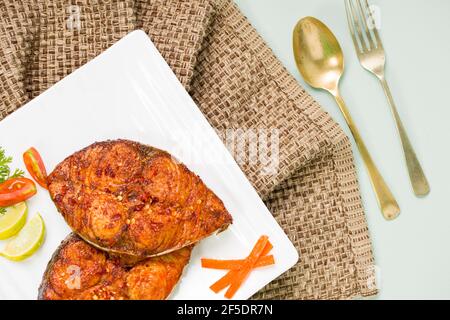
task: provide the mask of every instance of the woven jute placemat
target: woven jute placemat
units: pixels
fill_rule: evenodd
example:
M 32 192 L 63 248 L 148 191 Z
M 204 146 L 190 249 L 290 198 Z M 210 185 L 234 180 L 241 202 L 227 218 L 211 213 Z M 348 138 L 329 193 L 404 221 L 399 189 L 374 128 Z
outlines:
M 134 29 L 143 29 L 150 37 L 207 118 L 231 150 L 238 145 L 251 154 L 247 160 L 234 153 L 240 166 L 301 254 L 297 265 L 260 291 L 254 298 L 273 299 L 342 299 L 376 294 L 371 244 L 360 196 L 349 140 L 333 120 L 294 79 L 285 69 L 231 0 L 5 0 L 0 5 L 0 120 L 103 51 Z M 265 150 L 269 156 L 261 157 L 251 151 L 249 146 L 255 146 Z

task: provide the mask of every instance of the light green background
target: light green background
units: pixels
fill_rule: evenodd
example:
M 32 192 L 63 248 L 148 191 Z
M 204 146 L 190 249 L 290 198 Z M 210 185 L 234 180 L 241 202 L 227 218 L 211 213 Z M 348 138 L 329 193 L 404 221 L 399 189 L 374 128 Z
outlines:
M 419 199 L 414 196 L 410 185 L 398 135 L 386 100 L 378 80 L 359 65 L 347 26 L 344 4 L 344 0 L 234 0 L 289 71 L 319 102 L 344 129 L 349 135 L 349 130 L 331 97 L 307 86 L 297 72 L 292 54 L 291 33 L 294 26 L 299 19 L 306 16 L 315 16 L 329 26 L 340 42 L 345 54 L 346 71 L 341 83 L 342 93 L 380 170 L 389 184 L 401 207 L 401 215 L 396 221 L 388 222 L 383 219 L 379 210 L 361 159 L 354 146 L 354 150 L 363 200 L 372 239 L 379 279 L 380 299 L 450 299 L 450 104 L 449 100 L 450 86 L 450 0 L 372 0 L 372 4 L 379 6 L 381 21 L 381 36 L 387 55 L 387 76 L 401 116 L 431 185 L 431 193 L 425 198 Z

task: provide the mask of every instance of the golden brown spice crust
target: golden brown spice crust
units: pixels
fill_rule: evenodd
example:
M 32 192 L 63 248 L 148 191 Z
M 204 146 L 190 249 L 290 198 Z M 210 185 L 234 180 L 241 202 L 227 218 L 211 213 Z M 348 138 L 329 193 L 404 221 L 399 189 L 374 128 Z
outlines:
M 146 259 L 131 268 L 124 267 L 117 259 L 109 257 L 107 253 L 93 247 L 72 233 L 58 248 L 48 265 L 39 290 L 39 299 L 44 300 L 161 300 L 167 298 L 178 281 L 184 268 L 189 260 L 192 247 L 187 247 L 165 255 Z
M 116 253 L 142 257 L 148 257 L 173 251 L 196 242 L 217 231 L 224 230 L 233 220 L 220 199 L 193 173 L 166 152 L 146 145 L 126 140 L 116 140 L 96 143 L 72 155 L 59 164 L 49 176 L 48 180 L 51 197 L 71 228 L 88 242 L 100 248 Z

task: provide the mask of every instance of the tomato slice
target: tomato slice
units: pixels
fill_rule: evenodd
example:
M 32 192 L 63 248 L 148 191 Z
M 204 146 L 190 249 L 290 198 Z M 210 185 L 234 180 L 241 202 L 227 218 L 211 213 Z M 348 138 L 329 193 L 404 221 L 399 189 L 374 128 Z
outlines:
M 41 157 L 37 150 L 33 147 L 29 148 L 23 155 L 23 159 L 26 167 L 28 171 L 35 181 L 41 186 L 46 189 L 48 189 L 47 180 L 47 172 Z
M 26 200 L 35 195 L 37 191 L 35 183 L 31 179 L 20 177 L 22 178 L 15 178 L 9 179 L 4 182 L 0 184 L 0 207 L 6 207 L 11 206 Z

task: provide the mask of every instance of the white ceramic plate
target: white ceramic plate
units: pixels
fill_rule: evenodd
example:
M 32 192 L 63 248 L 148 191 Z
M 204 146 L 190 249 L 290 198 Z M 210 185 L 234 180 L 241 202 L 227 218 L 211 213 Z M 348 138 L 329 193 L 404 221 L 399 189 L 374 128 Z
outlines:
M 234 219 L 233 225 L 221 234 L 212 236 L 197 245 L 181 280 L 170 298 L 177 299 L 222 299 L 224 294 L 214 294 L 208 287 L 223 275 L 224 271 L 204 269 L 200 266 L 200 257 L 225 259 L 245 257 L 261 234 L 267 234 L 274 246 L 275 265 L 254 271 L 236 295 L 235 299 L 246 299 L 294 265 L 298 259 L 297 251 L 261 200 L 213 129 L 178 80 L 145 33 L 141 31 L 134 31 L 100 55 L 0 122 L 0 144 L 14 159 L 12 167 L 24 168 L 21 158 L 24 151 L 31 146 L 37 147 L 43 157 L 49 172 L 68 155 L 94 142 L 109 139 L 124 138 L 134 140 L 166 150 L 174 155 L 200 176 L 203 180 L 222 200 Z M 38 195 L 29 200 L 29 217 L 40 211 L 46 223 L 47 230 L 46 240 L 42 248 L 30 259 L 17 263 L 0 258 L 0 299 L 36 299 L 43 272 L 52 254 L 70 230 L 45 191 L 39 188 Z

